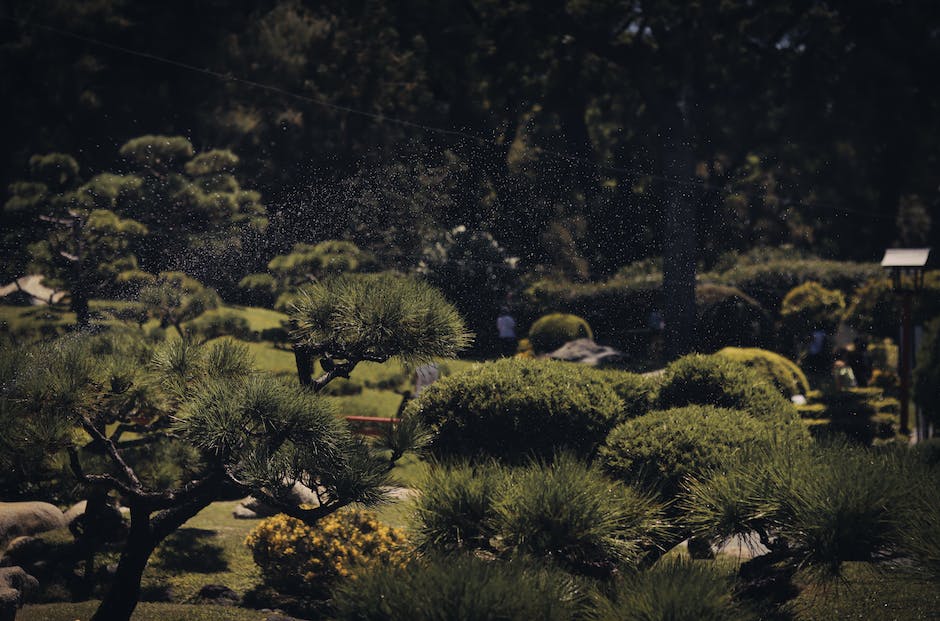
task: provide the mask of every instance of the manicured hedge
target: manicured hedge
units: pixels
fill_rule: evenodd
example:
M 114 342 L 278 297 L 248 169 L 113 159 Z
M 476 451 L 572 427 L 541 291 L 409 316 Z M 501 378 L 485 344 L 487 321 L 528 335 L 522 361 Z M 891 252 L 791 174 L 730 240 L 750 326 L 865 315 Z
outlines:
M 878 337 L 888 337 L 896 339 L 898 334 L 901 308 L 900 299 L 889 280 L 880 277 L 871 279 L 855 291 L 843 318 L 848 325 L 857 330 Z M 940 271 L 933 270 L 926 273 L 924 277 L 924 288 L 918 295 L 914 296 L 912 308 L 912 319 L 915 325 L 926 323 L 940 315 Z
M 756 348 L 746 348 L 726 347 L 715 354 L 741 363 L 757 372 L 763 378 L 771 382 L 774 386 L 784 397 L 788 398 L 798 394 L 806 395 L 810 389 L 808 381 L 805 375 L 798 365 L 784 356 L 768 350 Z
M 549 457 L 562 448 L 583 455 L 591 454 L 609 431 L 623 416 L 623 402 L 603 378 L 573 364 L 553 361 L 513 359 L 502 360 L 476 365 L 465 371 L 442 379 L 429 387 L 409 405 L 408 414 L 419 416 L 432 432 L 431 450 L 440 456 L 488 456 L 516 462 L 531 456 Z
M 795 406 L 755 371 L 742 364 L 717 355 L 692 354 L 679 359 L 667 366 L 657 400 L 657 406 L 660 410 L 693 405 L 706 405 L 744 411 L 760 421 L 766 423 L 788 440 L 802 441 L 809 438 L 800 421 Z
M 683 479 L 688 476 L 701 474 L 720 467 L 740 451 L 768 444 L 770 435 L 768 427 L 745 412 L 708 406 L 692 405 L 663 411 L 655 411 L 623 423 L 612 430 L 605 443 L 599 450 L 599 456 L 607 471 L 617 478 L 630 482 L 636 482 L 658 491 L 667 497 L 673 497 L 679 492 Z
M 814 281 L 810 281 L 797 286 L 787 293 L 781 304 L 780 314 L 782 322 L 792 336 L 805 336 L 817 329 L 822 329 L 829 333 L 833 333 L 841 320 L 845 310 L 845 299 L 841 291 L 829 289 Z
M 878 263 L 860 263 L 814 259 L 798 259 L 796 260 L 774 260 L 756 264 L 743 265 L 729 270 L 718 275 L 720 282 L 737 287 L 754 298 L 771 313 L 778 312 L 785 294 L 803 282 L 814 281 L 829 289 L 836 289 L 850 293 L 871 278 L 879 277 L 882 271 Z
M 518 319 L 523 323 L 533 321 L 548 312 L 560 312 L 574 314 L 586 320 L 603 344 L 615 346 L 629 355 L 640 355 L 646 352 L 648 337 L 646 331 L 650 311 L 655 308 L 662 308 L 660 281 L 640 282 L 615 278 L 603 283 L 574 283 L 566 281 L 538 281 L 526 289 L 520 301 Z

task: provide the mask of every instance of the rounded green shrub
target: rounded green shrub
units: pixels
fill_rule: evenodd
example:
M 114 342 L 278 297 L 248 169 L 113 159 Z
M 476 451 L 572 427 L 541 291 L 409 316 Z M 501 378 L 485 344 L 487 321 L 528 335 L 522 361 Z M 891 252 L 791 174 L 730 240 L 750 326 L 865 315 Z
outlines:
M 707 406 L 694 405 L 662 411 L 655 411 L 623 423 L 612 430 L 605 443 L 599 450 L 599 456 L 606 470 L 619 479 L 637 483 L 656 490 L 666 497 L 672 497 L 679 493 L 684 478 L 719 468 L 739 452 L 769 444 L 770 436 L 768 427 L 745 412 Z
M 840 575 L 845 562 L 877 562 L 910 551 L 915 538 L 927 546 L 931 538 L 921 538 L 917 522 L 905 523 L 907 516 L 929 519 L 925 505 L 916 505 L 919 500 L 936 506 L 936 477 L 925 473 L 926 467 L 913 467 L 903 453 L 858 447 L 842 441 L 809 445 L 789 450 L 774 449 L 749 455 L 747 460 L 734 460 L 721 472 L 691 482 L 682 503 L 686 522 L 697 536 L 721 541 L 735 534 L 758 531 L 783 544 L 790 563 L 807 569 L 806 577 L 822 581 Z M 919 561 L 929 567 L 929 558 Z
M 435 382 L 408 406 L 407 415 L 417 415 L 432 434 L 430 448 L 435 454 L 445 456 L 492 457 L 519 462 L 531 456 L 550 457 L 559 450 L 569 450 L 581 455 L 591 454 L 613 426 L 622 419 L 623 402 L 603 379 L 576 365 L 556 361 L 503 359 L 478 365 Z
M 830 333 L 834 331 L 842 317 L 846 305 L 844 296 L 841 291 L 827 289 L 817 282 L 811 281 L 795 287 L 786 294 L 781 305 L 780 314 L 784 324 L 791 334 L 798 335 L 809 335 L 814 329 L 822 329 Z
M 562 313 L 552 313 L 542 317 L 535 321 L 529 331 L 528 337 L 535 352 L 540 354 L 553 351 L 570 341 L 583 338 L 593 338 L 592 330 L 585 320 L 575 315 Z
M 623 401 L 623 418 L 627 419 L 642 415 L 650 411 L 652 407 L 658 385 L 658 380 L 641 374 L 628 372 L 615 369 L 594 369 L 589 367 L 585 370 L 604 380 Z
M 617 582 L 609 599 L 599 599 L 595 619 L 602 621 L 642 621 L 657 620 L 684 621 L 743 621 L 757 618 L 748 609 L 733 600 L 733 583 L 722 570 L 713 565 L 681 559 L 671 559 L 659 563 L 648 570 L 631 574 Z
M 810 389 L 808 381 L 805 375 L 798 365 L 784 356 L 768 350 L 756 348 L 746 348 L 726 347 L 715 354 L 741 363 L 757 372 L 760 376 L 772 383 L 775 388 L 786 398 L 799 394 L 806 395 Z
M 795 406 L 757 373 L 743 364 L 721 356 L 693 354 L 681 358 L 668 365 L 663 376 L 657 400 L 657 407 L 662 410 L 697 404 L 745 411 L 756 419 L 769 425 L 785 439 L 799 441 L 808 439 L 808 433 L 802 425 Z
M 334 594 L 334 618 L 340 621 L 443 621 L 489 619 L 504 621 L 527 621 L 535 619 L 547 621 L 567 621 L 577 618 L 586 605 L 583 592 L 564 574 L 537 569 L 518 561 L 504 563 L 485 560 L 471 556 L 416 558 L 406 567 L 376 567 L 342 586 Z
M 496 504 L 506 479 L 505 474 L 493 463 L 478 465 L 463 462 L 450 465 L 433 465 L 419 485 L 420 493 L 415 502 L 414 529 L 418 548 L 425 551 L 435 550 L 449 552 L 462 549 L 469 550 L 489 547 L 490 540 L 496 533 Z
M 536 462 L 514 474 L 496 509 L 500 535 L 499 543 L 515 555 L 520 553 L 556 562 L 565 569 L 582 575 L 607 576 L 619 565 L 636 563 L 661 540 L 664 530 L 663 506 L 649 497 L 640 494 L 625 485 L 612 481 L 597 467 L 585 464 L 570 456 L 560 454 L 551 462 Z

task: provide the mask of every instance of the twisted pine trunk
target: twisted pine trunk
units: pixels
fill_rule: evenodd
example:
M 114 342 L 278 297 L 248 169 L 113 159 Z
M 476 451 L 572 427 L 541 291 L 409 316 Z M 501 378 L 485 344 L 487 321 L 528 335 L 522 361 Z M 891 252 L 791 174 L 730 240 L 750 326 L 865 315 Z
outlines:
M 162 511 L 152 517 L 151 509 L 145 506 L 131 506 L 131 528 L 110 589 L 90 621 L 129 621 L 136 607 L 140 596 L 142 575 L 153 552 L 163 540 L 214 500 L 214 490 L 210 489 L 198 497 L 174 508 Z

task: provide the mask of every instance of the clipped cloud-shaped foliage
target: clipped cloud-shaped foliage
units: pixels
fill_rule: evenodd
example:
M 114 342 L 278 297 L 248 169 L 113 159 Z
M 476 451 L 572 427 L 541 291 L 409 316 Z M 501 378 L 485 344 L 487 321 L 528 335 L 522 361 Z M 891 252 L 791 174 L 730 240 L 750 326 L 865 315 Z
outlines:
M 746 348 L 726 347 L 715 354 L 741 363 L 757 372 L 765 379 L 771 382 L 782 395 L 788 398 L 798 394 L 806 395 L 810 388 L 807 378 L 798 365 L 784 356 L 768 350 L 756 348 Z
M 808 433 L 801 422 L 795 406 L 775 389 L 771 383 L 743 364 L 722 356 L 694 354 L 683 357 L 668 365 L 663 376 L 657 400 L 657 408 L 668 409 L 693 405 L 707 405 L 745 412 L 772 428 L 784 440 L 801 442 L 809 439 Z
M 610 432 L 605 444 L 598 451 L 606 469 L 617 478 L 655 490 L 667 497 L 673 497 L 678 493 L 685 478 L 719 468 L 739 452 L 769 442 L 770 434 L 767 426 L 744 412 L 707 406 L 693 405 L 662 411 L 655 411 L 623 423 Z
M 592 330 L 585 320 L 575 315 L 562 313 L 552 313 L 539 318 L 530 328 L 528 337 L 536 353 L 545 353 L 553 351 L 570 341 L 583 338 L 593 339 Z
M 623 416 L 623 402 L 603 377 L 595 371 L 564 362 L 517 359 L 504 359 L 480 365 L 442 379 L 427 388 L 409 406 L 409 412 L 420 417 L 434 435 L 430 446 L 437 454 L 451 456 L 488 456 L 513 461 L 523 460 L 530 456 L 551 457 L 557 450 L 566 449 L 582 455 L 591 454 L 608 432 Z

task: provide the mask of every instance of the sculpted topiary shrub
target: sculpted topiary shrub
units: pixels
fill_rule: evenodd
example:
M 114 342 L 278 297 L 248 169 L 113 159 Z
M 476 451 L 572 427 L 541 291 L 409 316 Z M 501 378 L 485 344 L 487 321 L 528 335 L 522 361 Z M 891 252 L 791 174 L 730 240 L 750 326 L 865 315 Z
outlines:
M 556 350 L 567 342 L 582 338 L 593 338 L 592 330 L 585 320 L 575 315 L 560 313 L 552 313 L 539 318 L 530 328 L 528 336 L 535 353 L 544 353 Z
M 623 401 L 623 419 L 631 418 L 645 414 L 651 410 L 658 385 L 658 380 L 641 374 L 628 372 L 615 369 L 591 369 L 587 371 L 603 379 Z
M 796 287 L 787 293 L 781 304 L 780 315 L 785 327 L 790 334 L 798 336 L 808 335 L 815 329 L 822 329 L 829 333 L 833 332 L 841 319 L 845 309 L 845 299 L 841 291 L 828 289 L 816 282 L 810 281 Z
M 741 363 L 757 372 L 763 378 L 771 382 L 774 386 L 784 397 L 788 398 L 798 394 L 806 395 L 810 389 L 808 381 L 805 375 L 798 365 L 789 359 L 772 351 L 756 348 L 745 348 L 727 347 L 717 352 L 717 355 Z
M 312 526 L 283 514 L 266 519 L 250 532 L 246 540 L 256 564 L 260 567 L 264 581 L 270 586 L 295 594 L 321 594 L 338 579 L 354 576 L 373 565 L 400 565 L 406 562 L 408 555 L 405 536 L 400 530 L 381 524 L 374 513 L 362 510 L 350 510 L 333 514 Z
M 581 455 L 591 454 L 613 426 L 622 418 L 623 402 L 605 380 L 583 368 L 565 362 L 515 359 L 504 359 L 477 365 L 465 371 L 442 379 L 427 388 L 408 407 L 406 415 L 418 415 L 432 434 L 430 447 L 435 454 L 444 456 L 493 457 L 513 462 L 525 461 L 529 456 L 550 457 L 559 450 L 568 450 Z
M 803 441 L 808 439 L 808 433 L 802 425 L 795 406 L 755 371 L 742 364 L 721 356 L 692 354 L 676 360 L 665 369 L 657 400 L 657 406 L 660 410 L 693 405 L 710 405 L 721 408 L 743 411 L 772 428 L 781 439 Z
M 769 443 L 768 427 L 745 412 L 706 406 L 693 405 L 664 411 L 658 411 L 624 422 L 613 430 L 599 451 L 599 456 L 608 472 L 620 479 L 638 483 L 658 491 L 667 497 L 676 496 L 685 477 L 717 468 L 740 451 Z

